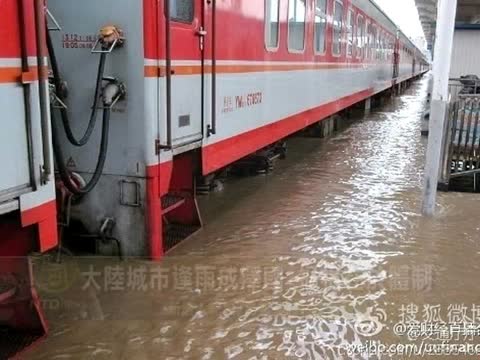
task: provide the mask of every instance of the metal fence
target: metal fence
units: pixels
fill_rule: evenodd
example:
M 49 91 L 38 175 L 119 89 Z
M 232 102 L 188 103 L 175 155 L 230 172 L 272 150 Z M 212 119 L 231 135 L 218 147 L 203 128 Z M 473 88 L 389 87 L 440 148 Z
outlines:
M 450 108 L 448 113 L 447 132 L 444 156 L 444 176 L 448 182 L 453 178 L 465 176 L 470 176 L 480 172 L 480 94 L 464 94 L 459 92 L 456 96 L 450 103 Z

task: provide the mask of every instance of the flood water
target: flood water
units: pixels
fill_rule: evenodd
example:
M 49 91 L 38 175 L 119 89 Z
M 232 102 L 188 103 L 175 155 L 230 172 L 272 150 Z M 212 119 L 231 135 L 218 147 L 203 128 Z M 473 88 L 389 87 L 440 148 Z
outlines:
M 114 259 L 66 260 L 63 271 L 39 270 L 39 285 L 51 328 L 51 336 L 26 357 L 32 359 L 333 359 L 408 358 L 397 354 L 354 353 L 351 345 L 378 344 L 436 344 L 443 341 L 452 344 L 479 344 L 476 332 L 468 339 L 450 331 L 454 325 L 480 323 L 479 256 L 478 196 L 473 194 L 439 193 L 438 215 L 431 219 L 420 215 L 422 179 L 426 141 L 419 135 L 428 82 L 425 77 L 398 97 L 356 121 L 345 130 L 325 139 L 297 137 L 290 141 L 288 159 L 278 162 L 273 174 L 232 180 L 225 184 L 224 190 L 200 199 L 205 222 L 204 230 L 172 251 L 161 265 L 132 260 L 120 264 Z M 479 358 L 459 354 L 435 358 Z M 428 333 L 418 330 L 425 325 L 434 324 Z M 49 278 L 49 286 L 40 286 L 45 278 Z M 417 354 L 409 358 L 423 358 Z

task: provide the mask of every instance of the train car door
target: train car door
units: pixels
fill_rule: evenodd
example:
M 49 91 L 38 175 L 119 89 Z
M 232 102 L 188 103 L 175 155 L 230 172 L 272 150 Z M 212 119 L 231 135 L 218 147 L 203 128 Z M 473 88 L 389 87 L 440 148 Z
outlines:
M 196 143 L 200 148 L 203 135 L 203 91 L 202 87 L 204 74 L 203 59 L 204 44 L 206 33 L 204 29 L 203 0 L 165 0 L 165 15 L 170 13 L 166 20 L 166 56 L 167 100 L 167 131 L 172 148 L 178 148 Z
M 38 120 L 36 115 L 40 109 L 36 105 L 38 95 L 30 81 L 21 82 L 20 78 L 24 75 L 36 76 L 35 68 L 31 63 L 32 59 L 29 55 L 27 45 L 34 36 L 26 31 L 25 24 L 21 22 L 26 19 L 27 9 L 25 5 L 32 7 L 31 2 L 6 1 L 0 2 L 0 38 L 3 42 L 0 51 L 0 107 L 2 111 L 2 128 L 0 132 L 0 161 L 2 168 L 0 183 L 0 203 L 11 199 L 31 190 L 35 183 L 35 167 L 33 150 L 35 130 L 34 123 Z M 0 214 L 3 209 L 0 205 Z

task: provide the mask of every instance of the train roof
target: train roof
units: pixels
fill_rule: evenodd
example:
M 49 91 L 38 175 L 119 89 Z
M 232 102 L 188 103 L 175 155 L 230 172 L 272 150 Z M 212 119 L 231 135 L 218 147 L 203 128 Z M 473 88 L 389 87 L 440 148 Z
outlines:
M 427 58 L 422 50 L 417 47 L 413 42 L 401 29 L 380 6 L 376 1 L 377 0 L 367 0 L 375 7 L 376 7 L 378 11 L 386 17 L 397 30 L 404 40 L 407 42 L 416 50 L 421 54 L 423 59 L 427 61 Z

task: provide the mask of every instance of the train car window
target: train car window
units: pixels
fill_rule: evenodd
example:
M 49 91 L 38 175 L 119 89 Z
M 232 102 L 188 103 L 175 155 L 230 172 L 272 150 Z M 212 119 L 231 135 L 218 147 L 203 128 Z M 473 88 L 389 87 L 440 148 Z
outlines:
M 390 60 L 391 58 L 391 54 L 392 46 L 391 37 L 389 36 L 387 36 L 387 59 Z
M 391 36 L 388 36 L 388 60 L 391 60 L 392 58 L 392 48 L 393 50 L 392 44 L 392 40 Z
M 367 18 L 365 21 L 365 25 L 364 38 L 365 39 L 364 44 L 364 58 L 367 59 L 369 58 L 369 54 L 370 38 L 370 22 Z
M 371 24 L 369 30 L 369 59 L 372 60 L 374 59 L 374 49 L 375 43 L 374 32 L 373 24 Z
M 393 60 L 395 49 L 395 38 L 393 37 L 391 37 L 390 54 L 392 60 Z
M 378 49 L 377 54 L 377 59 L 380 60 L 382 59 L 382 40 L 382 34 L 383 36 L 381 29 L 378 29 L 377 48 Z
M 391 56 L 391 50 L 392 48 L 391 43 L 392 45 L 391 40 L 391 38 L 388 34 L 387 36 L 387 40 L 386 44 L 387 50 L 387 60 L 390 60 Z
M 326 36 L 327 14 L 327 0 L 315 0 L 315 28 L 314 39 L 315 45 L 314 43 L 315 52 L 319 54 L 324 54 L 326 50 Z
M 194 4 L 193 0 L 168 0 L 170 7 L 170 18 L 174 21 L 186 23 L 192 23 L 194 18 Z
M 349 9 L 348 13 L 347 28 L 347 55 L 348 57 L 352 57 L 353 55 L 355 43 L 354 23 L 355 17 L 354 11 L 353 9 Z
M 385 32 L 382 31 L 381 40 L 381 60 L 385 61 L 386 59 L 386 43 Z
M 268 50 L 276 50 L 279 45 L 279 17 L 280 13 L 279 0 L 266 0 L 265 3 L 266 8 L 265 11 L 265 44 Z
M 305 31 L 306 9 L 306 5 L 305 0 L 289 0 L 288 19 L 288 46 L 289 50 L 297 52 L 304 50 L 305 44 Z
M 378 49 L 377 54 L 377 59 L 380 60 L 382 59 L 382 40 L 382 33 L 381 29 L 378 29 L 377 48 Z
M 342 41 L 343 19 L 343 4 L 339 1 L 335 1 L 334 9 L 333 24 L 333 55 L 337 56 L 341 55 L 342 49 Z
M 379 60 L 380 60 L 381 53 L 380 40 L 381 32 L 380 34 L 380 29 L 376 28 L 376 59 Z
M 378 60 L 380 56 L 380 31 L 377 27 L 376 29 L 375 36 L 375 59 L 377 59 Z
M 387 58 L 387 35 L 384 31 L 382 38 L 382 39 L 383 57 L 381 58 L 385 61 Z
M 377 59 L 378 44 L 377 31 L 376 25 L 372 25 L 372 41 L 371 45 L 372 49 L 372 59 Z
M 357 20 L 357 24 L 356 33 L 357 31 L 356 40 L 357 44 L 356 57 L 360 59 L 363 58 L 363 55 L 365 43 L 365 37 L 364 33 L 365 29 L 364 24 L 364 19 L 362 15 L 358 15 Z
M 383 46 L 384 54 L 383 58 L 386 62 L 387 59 L 388 53 L 388 47 L 387 42 L 388 42 L 387 38 L 387 34 L 385 33 L 384 33 L 383 42 Z

